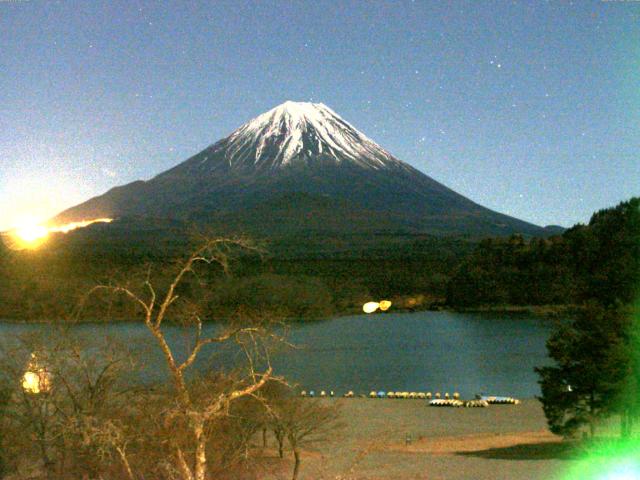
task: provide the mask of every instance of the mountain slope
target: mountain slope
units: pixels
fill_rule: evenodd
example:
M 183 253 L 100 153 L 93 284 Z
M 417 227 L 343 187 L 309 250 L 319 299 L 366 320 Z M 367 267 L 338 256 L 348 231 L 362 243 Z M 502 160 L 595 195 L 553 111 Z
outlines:
M 323 104 L 286 102 L 243 125 L 230 135 L 180 164 L 148 181 L 139 181 L 119 187 L 59 214 L 54 221 L 64 222 L 101 217 L 152 217 L 221 225 L 228 229 L 263 234 L 283 234 L 302 231 L 327 232 L 399 231 L 440 234 L 497 235 L 520 233 L 527 235 L 546 235 L 543 228 L 487 209 L 460 195 L 395 157 L 360 132 Z

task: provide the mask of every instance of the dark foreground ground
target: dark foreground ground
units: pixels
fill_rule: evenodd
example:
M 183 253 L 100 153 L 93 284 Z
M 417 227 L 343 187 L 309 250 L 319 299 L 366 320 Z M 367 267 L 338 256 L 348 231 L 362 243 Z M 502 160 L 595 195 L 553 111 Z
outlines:
M 559 438 L 548 432 L 540 404 L 535 400 L 526 400 L 518 406 L 493 406 L 478 409 L 428 407 L 425 401 L 414 400 L 359 399 L 327 400 L 341 402 L 343 426 L 332 441 L 307 448 L 304 453 L 300 478 L 309 480 L 328 479 L 428 479 L 432 480 L 477 479 L 539 479 L 552 480 L 560 477 L 575 461 Z M 263 472 L 262 478 L 288 478 L 290 462 L 280 463 L 274 457 L 271 472 Z M 268 448 L 264 453 L 266 457 L 275 456 Z

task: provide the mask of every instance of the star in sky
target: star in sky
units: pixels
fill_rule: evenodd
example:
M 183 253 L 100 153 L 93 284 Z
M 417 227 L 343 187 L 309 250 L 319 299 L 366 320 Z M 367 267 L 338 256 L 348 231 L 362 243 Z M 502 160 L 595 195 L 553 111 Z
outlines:
M 593 2 L 586 6 L 579 2 L 500 2 L 490 14 L 482 3 L 468 2 L 461 11 L 443 2 L 387 3 L 354 2 L 340 10 L 329 0 L 290 4 L 286 10 L 274 9 L 264 2 L 233 2 L 233 8 L 212 9 L 206 2 L 192 1 L 175 10 L 161 2 L 116 0 L 88 3 L 81 9 L 73 2 L 0 2 L 0 38 L 3 64 L 13 74 L 0 76 L 3 114 L 0 119 L 0 205 L 19 204 L 21 213 L 35 207 L 46 216 L 119 184 L 151 177 L 219 140 L 247 120 L 287 100 L 312 99 L 326 104 L 400 159 L 485 206 L 500 211 L 522 192 L 528 200 L 512 210 L 516 216 L 538 224 L 587 222 L 592 212 L 635 195 L 640 184 L 640 121 L 640 104 L 632 54 L 640 43 L 638 20 L 640 2 Z M 36 205 L 19 192 L 29 188 L 45 193 L 50 183 L 50 197 L 39 196 Z M 119 174 L 115 180 L 102 172 L 103 167 Z M 0 230 L 11 222 L 0 214 Z

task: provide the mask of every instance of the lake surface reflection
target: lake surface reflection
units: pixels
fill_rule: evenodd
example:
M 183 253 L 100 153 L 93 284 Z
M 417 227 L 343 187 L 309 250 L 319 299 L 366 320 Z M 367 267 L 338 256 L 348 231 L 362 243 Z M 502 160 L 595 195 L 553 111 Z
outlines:
M 272 360 L 276 373 L 283 375 L 306 390 L 333 390 L 339 395 L 350 389 L 358 393 L 367 393 L 372 390 L 451 392 L 458 391 L 464 398 L 480 392 L 521 397 L 531 397 L 540 393 L 533 367 L 549 363 L 544 344 L 553 328 L 553 321 L 522 315 L 484 314 L 466 314 L 451 312 L 418 312 L 397 314 L 361 315 L 295 324 L 289 331 L 288 340 L 299 348 L 278 352 Z M 145 376 L 152 380 L 165 374 L 164 365 L 144 326 L 138 322 L 110 324 L 84 324 L 73 327 L 74 334 L 94 338 L 107 337 L 122 341 L 144 355 L 146 365 Z M 237 353 L 229 350 L 205 352 L 196 368 L 203 369 L 232 364 L 232 357 Z M 25 332 L 52 328 L 45 325 L 29 325 L 0 323 L 0 336 L 7 339 Z M 179 350 L 185 349 L 191 339 L 178 327 L 167 327 L 171 344 Z M 212 333 L 218 326 L 208 324 L 204 329 Z

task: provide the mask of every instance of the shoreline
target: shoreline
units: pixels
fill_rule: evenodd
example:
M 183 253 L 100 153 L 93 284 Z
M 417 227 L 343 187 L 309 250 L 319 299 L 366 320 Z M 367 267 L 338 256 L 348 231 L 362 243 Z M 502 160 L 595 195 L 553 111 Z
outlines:
M 570 445 L 548 431 L 542 408 L 537 400 L 526 399 L 519 405 L 492 405 L 487 408 L 444 408 L 428 407 L 420 402 L 368 402 L 363 399 L 344 400 L 341 406 L 343 429 L 336 433 L 337 441 L 318 445 L 303 456 L 301 478 L 343 478 L 353 480 L 377 480 L 383 478 L 503 480 L 518 478 L 536 480 L 556 478 L 574 461 L 569 452 Z M 269 480 L 279 477 L 272 475 Z
M 472 313 L 524 314 L 546 319 L 555 319 L 562 316 L 574 315 L 582 310 L 582 306 L 570 304 L 566 305 L 489 305 L 470 307 L 461 307 L 438 305 L 430 305 L 422 307 L 397 307 L 385 312 L 380 312 L 369 314 L 372 318 L 376 316 L 396 313 L 403 314 L 427 312 Z M 136 323 L 140 320 L 132 319 L 85 319 L 76 321 L 72 320 L 53 320 L 39 319 L 29 320 L 22 318 L 0 318 L 0 323 L 28 325 L 47 324 L 64 326 L 71 325 L 93 324 Z M 281 320 L 292 325 L 334 320 L 340 318 L 361 315 L 367 315 L 359 309 L 339 311 L 326 318 L 320 317 L 286 318 Z M 206 320 L 202 324 L 209 324 L 223 323 L 221 319 Z M 168 325 L 176 322 L 167 321 Z
M 548 305 L 491 305 L 472 307 L 454 307 L 449 310 L 460 313 L 524 313 L 545 318 L 562 316 L 563 315 L 573 315 L 578 313 L 583 310 L 582 306 L 571 304 L 556 305 L 552 304 Z

